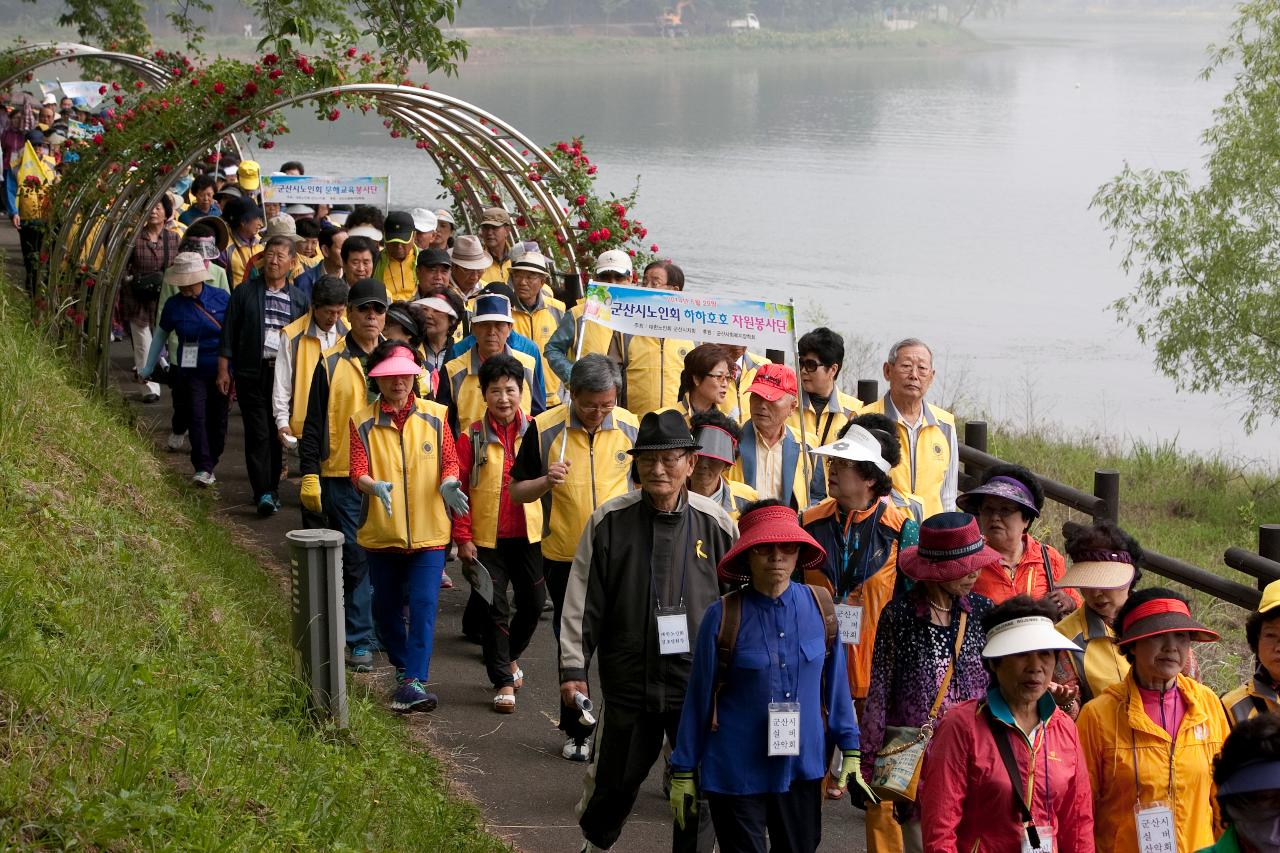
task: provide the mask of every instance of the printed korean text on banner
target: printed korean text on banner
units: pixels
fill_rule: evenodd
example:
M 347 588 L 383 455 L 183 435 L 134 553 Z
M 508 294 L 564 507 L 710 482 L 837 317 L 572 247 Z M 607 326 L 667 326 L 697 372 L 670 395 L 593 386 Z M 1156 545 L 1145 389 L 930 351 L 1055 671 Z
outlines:
M 585 315 L 587 319 L 623 333 L 663 338 L 676 338 L 728 345 L 746 345 L 756 349 L 791 350 L 794 321 L 792 305 L 781 303 L 718 297 L 708 294 L 647 289 L 592 282 L 587 286 Z
M 74 120 L 68 120 L 68 137 L 74 139 L 90 139 L 96 134 L 103 132 L 103 126 L 99 124 L 88 124 Z
M 262 191 L 265 202 L 287 204 L 357 204 L 386 207 L 389 199 L 389 177 L 336 177 L 283 175 L 285 176 L 262 176 Z

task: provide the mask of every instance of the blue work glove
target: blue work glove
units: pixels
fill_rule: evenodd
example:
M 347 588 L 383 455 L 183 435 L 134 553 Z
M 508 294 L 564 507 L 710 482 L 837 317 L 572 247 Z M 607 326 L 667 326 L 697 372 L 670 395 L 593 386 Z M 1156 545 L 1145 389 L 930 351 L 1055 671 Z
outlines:
M 445 504 L 456 515 L 466 515 L 469 511 L 469 501 L 467 496 L 463 491 L 459 480 L 450 477 L 442 483 L 439 490 Z
M 680 830 L 684 830 L 689 817 L 697 814 L 697 790 L 692 771 L 673 771 L 671 778 L 669 800 L 675 823 Z
M 370 486 L 371 494 L 381 500 L 386 513 L 389 517 L 393 515 L 391 499 L 391 492 L 393 488 L 393 484 L 385 481 L 376 481 Z
M 853 781 L 853 786 L 849 790 L 851 802 L 856 808 L 865 810 L 867 806 L 876 804 L 881 801 L 866 784 L 860 772 L 861 757 L 859 749 L 843 750 L 842 763 L 836 779 L 837 786 L 841 788 L 849 787 L 849 782 Z

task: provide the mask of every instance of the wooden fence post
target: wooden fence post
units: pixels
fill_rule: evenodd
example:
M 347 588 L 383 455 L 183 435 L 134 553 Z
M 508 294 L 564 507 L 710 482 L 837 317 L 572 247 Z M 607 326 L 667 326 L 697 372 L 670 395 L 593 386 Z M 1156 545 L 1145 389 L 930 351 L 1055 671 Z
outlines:
M 1104 504 L 1095 512 L 1095 521 L 1108 520 L 1114 523 L 1118 522 L 1120 489 L 1120 476 L 1118 471 L 1111 469 L 1095 469 L 1094 495 L 1102 500 Z
M 873 379 L 859 379 L 857 382 L 856 395 L 860 402 L 866 405 L 873 403 L 879 399 L 878 381 Z
M 1259 526 L 1258 554 L 1263 557 L 1280 563 L 1280 524 L 1265 524 Z M 1258 585 L 1259 589 L 1263 589 L 1269 581 L 1259 578 Z

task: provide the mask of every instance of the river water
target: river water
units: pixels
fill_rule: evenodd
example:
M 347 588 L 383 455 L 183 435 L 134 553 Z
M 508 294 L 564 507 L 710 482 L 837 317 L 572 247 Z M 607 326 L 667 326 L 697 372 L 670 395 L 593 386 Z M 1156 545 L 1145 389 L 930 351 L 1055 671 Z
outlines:
M 1226 74 L 1200 81 L 1207 45 L 1222 38 L 1229 20 L 1222 16 L 1045 18 L 1022 15 L 973 27 L 993 48 L 944 58 L 860 60 L 825 54 L 796 58 L 737 56 L 698 62 L 464 67 L 459 80 L 433 80 L 435 87 L 498 114 L 543 144 L 583 133 L 606 188 L 625 192 L 642 175 L 638 213 L 663 252 L 685 268 L 692 289 L 797 300 L 801 328 L 826 322 L 851 339 L 848 371 L 874 376 L 890 341 L 913 334 L 933 344 L 939 373 L 934 401 L 1017 426 L 1042 425 L 1120 443 L 1176 440 L 1179 447 L 1272 468 L 1280 457 L 1280 438 L 1270 425 L 1247 437 L 1239 424 L 1240 407 L 1224 396 L 1182 394 L 1152 368 L 1151 355 L 1106 307 L 1130 287 L 1089 202 L 1096 188 L 1128 161 L 1137 167 L 1200 169 L 1200 134 L 1229 82 Z M 299 115 L 293 134 L 263 156 L 267 167 L 297 156 L 316 174 L 392 174 L 393 206 L 412 207 L 436 197 L 436 174 L 425 157 L 372 120 L 317 123 Z

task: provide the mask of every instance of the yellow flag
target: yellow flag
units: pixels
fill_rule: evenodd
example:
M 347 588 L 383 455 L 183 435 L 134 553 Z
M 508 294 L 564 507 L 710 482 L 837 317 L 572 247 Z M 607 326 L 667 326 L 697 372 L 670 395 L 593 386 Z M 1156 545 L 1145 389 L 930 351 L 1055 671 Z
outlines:
M 52 169 L 42 158 L 38 156 L 30 142 L 25 142 L 16 172 L 17 184 L 19 188 L 26 186 L 26 179 L 30 176 L 37 177 L 42 185 L 52 182 L 54 178 L 54 173 Z

